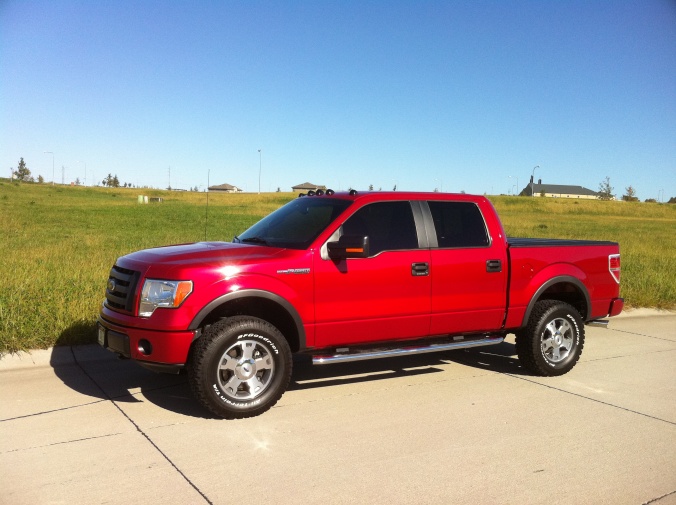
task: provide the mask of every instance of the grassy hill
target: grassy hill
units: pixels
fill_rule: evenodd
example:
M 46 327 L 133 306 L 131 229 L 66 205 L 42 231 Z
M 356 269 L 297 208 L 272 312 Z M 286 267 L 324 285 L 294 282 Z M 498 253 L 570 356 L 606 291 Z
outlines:
M 205 220 L 206 194 L 152 190 L 74 187 L 16 183 L 0 179 L 0 280 L 0 353 L 93 341 L 95 319 L 102 300 L 109 270 L 118 256 L 143 248 L 205 240 L 229 240 L 268 213 L 295 197 L 290 193 L 246 194 L 209 194 L 208 224 Z M 494 197 L 493 201 L 510 236 L 604 239 L 620 242 L 622 250 L 622 294 L 632 306 L 676 308 L 676 205 L 615 202 L 575 201 L 517 197 Z M 163 203 L 137 204 L 139 194 L 164 198 Z

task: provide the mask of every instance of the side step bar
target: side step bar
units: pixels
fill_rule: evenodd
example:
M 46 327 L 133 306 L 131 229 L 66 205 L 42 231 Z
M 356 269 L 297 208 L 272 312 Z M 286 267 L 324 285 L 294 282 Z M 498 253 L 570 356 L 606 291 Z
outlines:
M 403 347 L 386 349 L 372 349 L 356 350 L 350 354 L 349 350 L 331 355 L 313 355 L 312 358 L 313 365 L 318 365 L 349 362 L 373 359 L 386 358 L 412 354 L 418 354 L 443 351 L 477 347 L 499 344 L 504 341 L 504 337 L 491 337 L 475 340 L 441 343 L 418 346 Z
M 599 320 L 593 320 L 586 323 L 586 325 L 591 326 L 607 328 L 609 324 L 609 320 L 597 319 Z

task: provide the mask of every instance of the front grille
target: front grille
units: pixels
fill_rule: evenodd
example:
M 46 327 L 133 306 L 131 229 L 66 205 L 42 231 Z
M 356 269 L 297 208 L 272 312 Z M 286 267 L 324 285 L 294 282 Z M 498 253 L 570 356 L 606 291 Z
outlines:
M 123 268 L 116 265 L 111 269 L 106 290 L 106 305 L 115 310 L 129 312 L 133 311 L 134 294 L 140 276 L 139 272 Z

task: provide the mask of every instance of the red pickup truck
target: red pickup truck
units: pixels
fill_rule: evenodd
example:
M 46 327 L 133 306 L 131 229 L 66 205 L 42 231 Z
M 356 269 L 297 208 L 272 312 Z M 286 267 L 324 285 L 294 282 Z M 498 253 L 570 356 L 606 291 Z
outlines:
M 509 332 L 516 334 L 516 351 L 524 367 L 535 375 L 552 376 L 567 373 L 579 359 L 584 345 L 585 323 L 608 323 L 601 319 L 621 313 L 624 302 L 619 296 L 620 256 L 617 242 L 507 238 L 493 206 L 485 197 L 460 194 L 387 192 L 335 193 L 331 190 L 309 193 L 291 201 L 234 238 L 232 242 L 204 242 L 143 250 L 119 258 L 112 268 L 98 322 L 99 344 L 150 369 L 176 373 L 187 368 L 190 387 L 197 399 L 214 414 L 228 419 L 258 415 L 274 405 L 289 385 L 293 353 L 310 354 L 314 364 L 321 364 L 499 344 Z

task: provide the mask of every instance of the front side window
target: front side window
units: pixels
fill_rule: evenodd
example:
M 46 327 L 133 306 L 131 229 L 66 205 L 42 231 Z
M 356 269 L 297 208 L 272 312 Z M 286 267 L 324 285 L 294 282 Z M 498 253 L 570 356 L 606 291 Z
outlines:
M 474 203 L 468 202 L 429 201 L 428 205 L 432 214 L 439 248 L 447 248 L 487 247 L 490 243 L 484 219 L 479 209 Z
M 295 199 L 264 218 L 235 238 L 235 242 L 247 243 L 295 249 L 306 249 L 332 221 L 351 205 L 351 201 L 334 198 L 318 197 L 304 197 Z
M 411 206 L 408 201 L 399 201 L 397 202 L 380 202 L 367 205 L 360 209 L 343 224 L 341 235 L 369 236 L 370 255 L 373 256 L 383 251 L 418 249 L 418 240 Z

